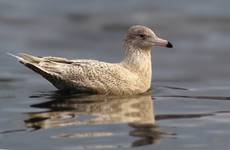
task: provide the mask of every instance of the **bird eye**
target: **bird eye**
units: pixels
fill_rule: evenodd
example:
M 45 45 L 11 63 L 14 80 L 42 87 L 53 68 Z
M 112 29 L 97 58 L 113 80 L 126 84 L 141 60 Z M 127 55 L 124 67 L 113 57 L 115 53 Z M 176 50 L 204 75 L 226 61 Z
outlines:
M 139 34 L 140 37 L 143 38 L 146 36 L 143 34 Z

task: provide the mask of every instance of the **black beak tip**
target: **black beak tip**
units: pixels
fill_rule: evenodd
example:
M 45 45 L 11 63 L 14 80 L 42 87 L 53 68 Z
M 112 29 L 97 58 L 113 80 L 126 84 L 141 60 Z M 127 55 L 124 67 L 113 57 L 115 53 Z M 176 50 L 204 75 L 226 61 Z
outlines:
M 168 48 L 173 48 L 173 46 L 169 41 L 166 46 Z

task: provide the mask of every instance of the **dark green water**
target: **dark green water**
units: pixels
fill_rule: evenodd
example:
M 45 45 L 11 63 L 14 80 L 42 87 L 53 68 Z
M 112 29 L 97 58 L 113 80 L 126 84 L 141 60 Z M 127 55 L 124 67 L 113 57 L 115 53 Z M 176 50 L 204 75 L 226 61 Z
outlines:
M 229 67 L 230 27 L 230 12 L 229 8 L 230 2 L 226 0 L 219 1 L 209 0 L 192 1 L 186 0 L 164 1 L 136 0 L 119 1 L 105 0 L 94 1 L 80 0 L 43 0 L 39 1 L 33 0 L 0 0 L 0 7 L 0 131 L 0 149 L 19 150 L 38 150 L 42 149 L 57 150 L 64 150 L 133 149 L 184 150 L 228 150 L 230 145 L 230 120 L 230 71 Z M 121 43 L 124 34 L 129 26 L 135 24 L 142 24 L 153 28 L 158 35 L 169 40 L 175 45 L 174 49 L 157 48 L 153 50 L 153 79 L 151 92 L 145 95 L 126 98 L 63 94 L 57 91 L 45 80 L 20 64 L 13 58 L 9 57 L 6 53 L 26 52 L 31 54 L 43 56 L 50 55 L 71 58 L 88 58 L 114 62 L 120 61 L 122 57 Z

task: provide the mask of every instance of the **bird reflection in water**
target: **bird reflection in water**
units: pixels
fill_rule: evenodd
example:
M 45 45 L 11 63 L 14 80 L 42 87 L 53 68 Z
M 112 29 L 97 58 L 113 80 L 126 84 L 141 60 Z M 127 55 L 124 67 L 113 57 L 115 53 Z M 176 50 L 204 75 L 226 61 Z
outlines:
M 130 137 L 138 137 L 132 142 L 131 146 L 135 147 L 144 145 L 153 144 L 159 141 L 161 134 L 159 130 L 159 127 L 155 125 L 155 118 L 153 106 L 153 102 L 150 93 L 143 95 L 132 97 L 127 98 L 123 97 L 110 97 L 94 95 L 68 95 L 57 92 L 49 96 L 50 101 L 32 105 L 31 107 L 40 108 L 45 109 L 45 111 L 39 112 L 34 112 L 28 113 L 28 117 L 25 121 L 26 126 L 35 130 L 62 127 L 71 126 L 94 125 L 105 125 L 122 124 L 126 124 L 132 129 L 128 131 Z M 109 132 L 89 132 L 85 131 L 80 133 L 62 133 L 55 137 L 60 138 L 80 138 L 95 137 L 112 136 L 117 133 Z

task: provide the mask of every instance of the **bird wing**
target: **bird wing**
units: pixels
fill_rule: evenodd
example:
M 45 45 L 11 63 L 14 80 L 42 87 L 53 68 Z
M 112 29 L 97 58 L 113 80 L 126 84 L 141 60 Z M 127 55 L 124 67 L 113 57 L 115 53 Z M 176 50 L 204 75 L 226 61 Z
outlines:
M 49 57 L 41 57 L 33 56 L 28 54 L 20 53 L 20 55 L 16 56 L 20 62 L 29 68 L 41 75 L 59 89 L 69 90 L 73 89 L 85 92 L 103 92 L 101 93 L 109 92 L 108 90 L 112 89 L 122 90 L 118 88 L 126 86 L 119 86 L 122 84 L 127 84 L 128 87 L 129 82 L 134 80 L 129 78 L 132 78 L 136 76 L 127 76 L 130 72 L 118 64 L 114 64 L 102 62 L 95 60 L 86 60 L 82 59 L 74 60 L 69 60 L 64 58 L 47 56 Z

